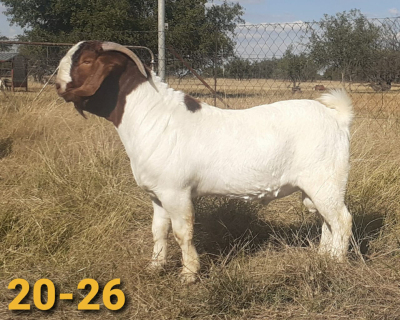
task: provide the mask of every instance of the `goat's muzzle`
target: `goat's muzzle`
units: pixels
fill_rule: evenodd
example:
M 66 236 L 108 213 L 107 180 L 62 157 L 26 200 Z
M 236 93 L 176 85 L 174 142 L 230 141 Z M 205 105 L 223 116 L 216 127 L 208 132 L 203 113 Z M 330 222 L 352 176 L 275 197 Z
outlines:
M 56 81 L 55 85 L 55 89 L 56 89 L 58 95 L 62 97 L 62 96 L 65 92 L 66 91 L 65 88 L 63 88 L 62 84 L 60 82 Z
M 57 94 L 67 102 L 78 102 L 82 99 L 80 97 L 75 95 L 72 91 L 67 89 L 68 90 L 63 89 L 61 85 L 60 84 L 56 84 L 56 86 Z

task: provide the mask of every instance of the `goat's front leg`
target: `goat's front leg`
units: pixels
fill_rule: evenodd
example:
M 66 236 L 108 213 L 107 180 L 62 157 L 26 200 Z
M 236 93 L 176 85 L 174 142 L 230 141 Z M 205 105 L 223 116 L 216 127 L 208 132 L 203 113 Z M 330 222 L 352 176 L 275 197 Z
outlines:
M 185 194 L 175 194 L 175 193 L 161 199 L 163 208 L 168 212 L 171 219 L 172 227 L 174 236 L 182 251 L 182 260 L 183 268 L 181 273 L 182 281 L 186 283 L 192 283 L 197 280 L 197 276 L 200 266 L 198 255 L 193 243 L 194 213 L 193 204 L 190 197 Z
M 170 228 L 170 218 L 168 212 L 163 208 L 158 200 L 155 200 L 152 202 L 154 210 L 154 213 L 152 225 L 152 229 L 154 244 L 151 267 L 157 269 L 164 267 L 166 263 L 167 247 L 167 240 Z

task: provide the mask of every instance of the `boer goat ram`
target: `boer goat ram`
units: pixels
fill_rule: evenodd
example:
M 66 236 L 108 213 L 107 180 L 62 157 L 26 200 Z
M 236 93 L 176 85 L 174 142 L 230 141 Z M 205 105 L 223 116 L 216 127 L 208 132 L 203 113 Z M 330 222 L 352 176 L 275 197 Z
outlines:
M 86 111 L 105 118 L 113 123 L 129 156 L 133 173 L 138 185 L 148 192 L 152 200 L 154 211 L 152 229 L 154 240 L 152 267 L 161 267 L 166 263 L 167 249 L 167 238 L 171 225 L 175 237 L 182 251 L 182 279 L 187 282 L 195 282 L 199 268 L 199 258 L 193 243 L 194 212 L 192 200 L 196 196 L 213 195 L 260 201 L 266 204 L 274 199 L 284 197 L 298 190 L 302 192 L 305 206 L 312 212 L 319 212 L 323 219 L 320 252 L 327 253 L 341 261 L 345 258 L 351 233 L 352 219 L 344 203 L 344 198 L 349 168 L 349 128 L 352 118 L 352 102 L 344 91 L 333 91 L 322 95 L 319 101 L 307 100 L 292 100 L 263 105 L 244 110 L 223 110 L 198 101 L 192 97 L 169 87 L 144 65 L 134 53 L 123 46 L 109 42 L 88 41 L 75 44 L 61 60 L 56 82 L 57 93 L 68 102 L 73 102 L 75 107 L 82 115 Z

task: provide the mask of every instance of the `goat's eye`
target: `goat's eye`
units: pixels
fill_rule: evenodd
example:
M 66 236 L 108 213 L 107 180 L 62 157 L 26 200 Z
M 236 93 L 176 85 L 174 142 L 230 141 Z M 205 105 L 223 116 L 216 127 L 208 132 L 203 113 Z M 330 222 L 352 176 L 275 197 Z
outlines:
M 81 63 L 87 65 L 92 63 L 92 61 L 91 61 L 85 60 L 87 61 L 84 61 Z

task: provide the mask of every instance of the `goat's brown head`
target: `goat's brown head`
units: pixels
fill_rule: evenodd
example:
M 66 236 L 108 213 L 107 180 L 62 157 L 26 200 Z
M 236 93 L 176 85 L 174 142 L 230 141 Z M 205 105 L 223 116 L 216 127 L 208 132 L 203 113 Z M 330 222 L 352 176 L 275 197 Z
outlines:
M 118 127 L 122 116 L 126 96 L 140 84 L 146 81 L 150 74 L 136 55 L 126 47 L 112 42 L 86 41 L 88 42 L 81 42 L 72 47 L 62 59 L 59 65 L 59 70 L 57 75 L 56 86 L 58 94 L 68 102 L 73 102 L 77 110 L 83 115 L 83 111 L 87 111 L 110 120 Z

